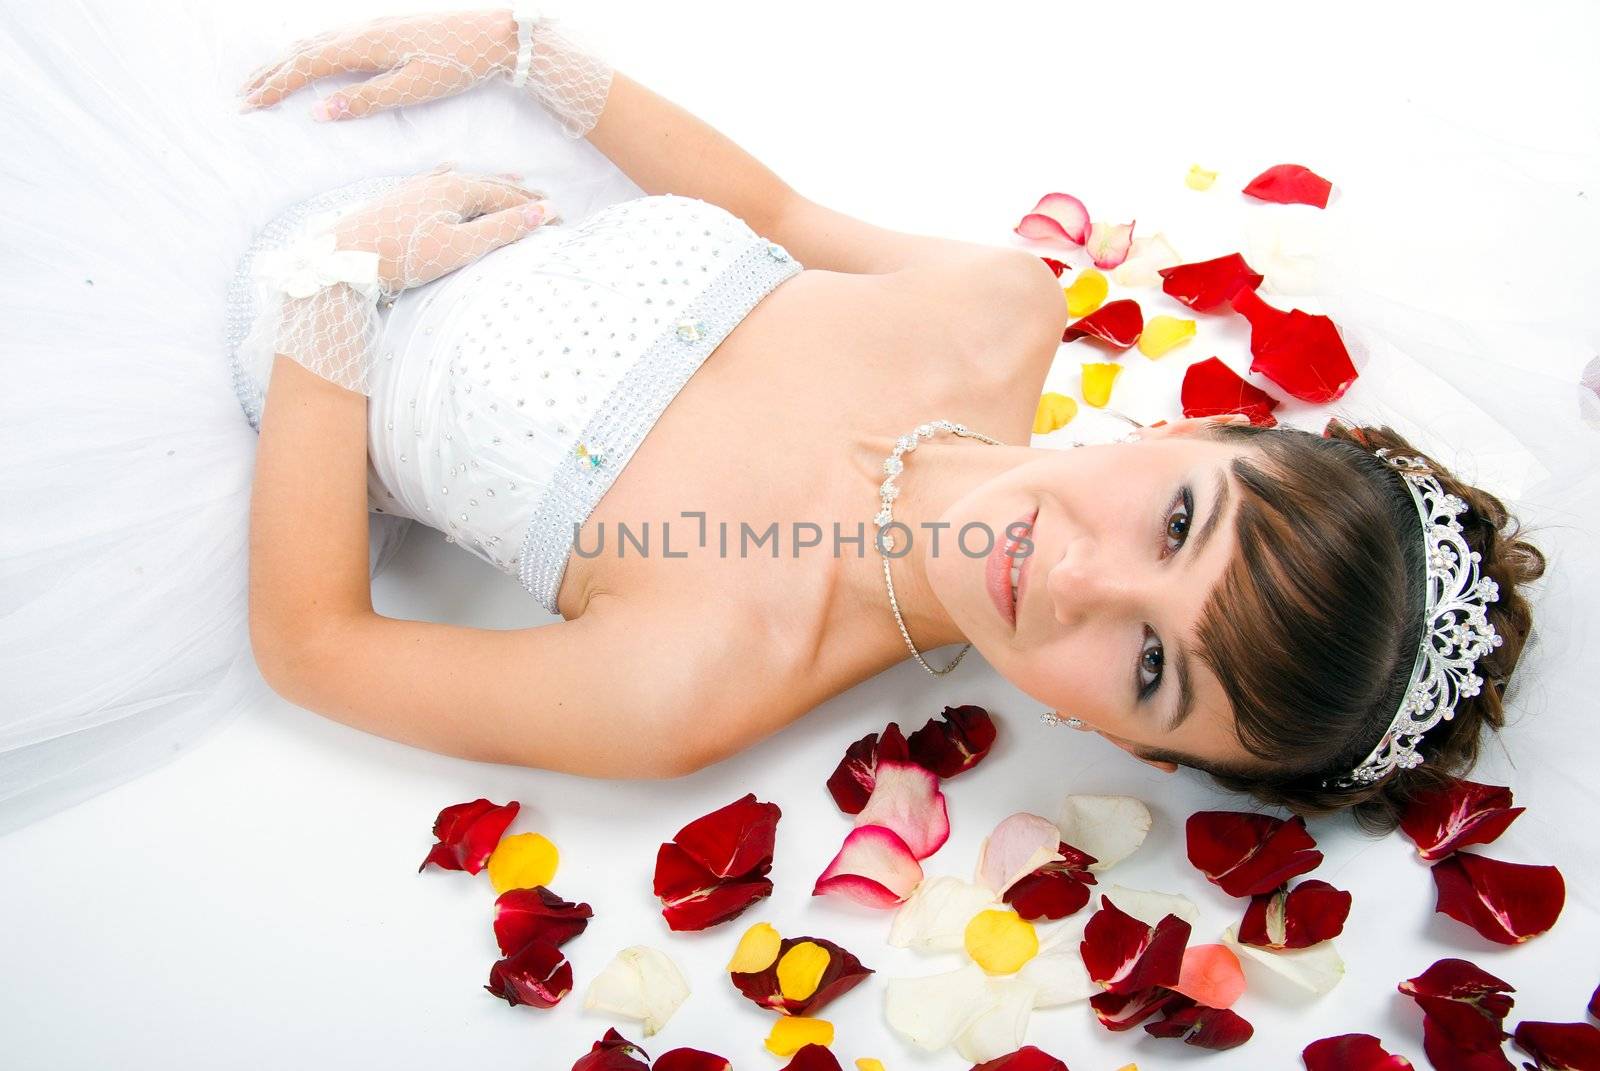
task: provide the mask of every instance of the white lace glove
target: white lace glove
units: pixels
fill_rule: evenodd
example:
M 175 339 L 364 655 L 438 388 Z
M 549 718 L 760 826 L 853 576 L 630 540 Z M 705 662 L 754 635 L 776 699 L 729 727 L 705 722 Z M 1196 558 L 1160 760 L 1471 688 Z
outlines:
M 556 17 L 521 8 L 385 18 L 328 32 L 295 43 L 284 56 L 257 70 L 239 89 L 243 110 L 270 106 L 314 80 L 337 72 L 384 72 L 336 92 L 314 105 L 312 115 L 321 121 L 350 118 L 457 94 L 494 77 L 504 77 L 551 112 L 569 137 L 582 137 L 594 126 L 604 108 L 613 70 L 563 27 Z
M 460 174 L 442 168 L 404 181 L 385 194 L 308 220 L 298 237 L 283 248 L 259 253 L 253 266 L 257 313 L 242 347 L 253 368 L 270 368 L 272 354 L 286 355 L 332 383 L 367 395 L 379 334 L 378 302 L 403 290 L 427 283 L 527 234 L 555 215 L 549 203 L 504 177 Z

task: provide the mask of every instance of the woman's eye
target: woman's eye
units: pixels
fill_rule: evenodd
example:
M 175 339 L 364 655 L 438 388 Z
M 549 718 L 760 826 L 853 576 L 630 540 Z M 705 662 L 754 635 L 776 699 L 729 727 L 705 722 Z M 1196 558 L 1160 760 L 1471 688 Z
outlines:
M 1186 540 L 1190 525 L 1193 507 L 1191 493 L 1188 488 L 1183 488 L 1180 498 L 1166 518 L 1163 534 L 1166 541 L 1166 553 L 1170 555 L 1180 549 Z
M 1147 629 L 1145 645 L 1140 652 L 1138 670 L 1139 695 L 1142 700 L 1157 690 L 1160 683 L 1164 661 L 1164 650 L 1160 640 Z

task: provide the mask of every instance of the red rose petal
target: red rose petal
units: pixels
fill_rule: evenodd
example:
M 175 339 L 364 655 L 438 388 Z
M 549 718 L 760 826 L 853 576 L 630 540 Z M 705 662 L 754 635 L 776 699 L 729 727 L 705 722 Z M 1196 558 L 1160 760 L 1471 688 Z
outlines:
M 509 889 L 497 899 L 495 905 L 494 930 L 502 955 L 509 956 L 533 940 L 543 940 L 557 947 L 584 931 L 593 913 L 589 904 L 568 902 L 545 887 Z
M 654 1061 L 653 1071 L 732 1071 L 732 1064 L 726 1058 L 699 1050 L 688 1048 L 678 1048 L 664 1053 Z
M 572 1067 L 572 1071 L 649 1071 L 648 1053 L 626 1040 L 615 1028 L 607 1029 L 603 1039 L 594 1043 L 589 1053 L 579 1059 Z
M 1064 262 L 1048 257 L 1040 257 L 1051 269 L 1058 279 L 1068 267 Z
M 801 1047 L 782 1071 L 843 1071 L 836 1057 L 824 1046 L 813 1043 Z
M 1600 1030 L 1586 1022 L 1562 1023 L 1524 1021 L 1517 1026 L 1514 1036 L 1515 1045 L 1536 1060 L 1539 1071 L 1595 1071 L 1600 1068 Z
M 1154 1014 L 1169 1006 L 1180 1005 L 1189 999 L 1160 985 L 1149 989 L 1127 994 L 1108 992 L 1096 994 L 1090 998 L 1090 1005 L 1098 1020 L 1108 1029 L 1114 1031 L 1124 1031 L 1138 1025 Z
M 518 812 L 520 805 L 516 800 L 502 806 L 481 798 L 474 801 L 444 808 L 436 818 L 433 829 L 437 841 L 419 868 L 419 872 L 431 864 L 443 869 L 464 871 L 475 875 L 481 871 L 507 828 Z
M 1378 1038 L 1364 1034 L 1349 1034 L 1317 1040 L 1303 1049 L 1302 1058 L 1308 1071 L 1413 1071 L 1413 1063 L 1402 1057 L 1390 1054 L 1383 1049 Z
M 771 895 L 773 884 L 763 876 L 741 881 L 725 881 L 714 876 L 676 844 L 668 843 L 659 847 L 653 890 L 661 901 L 663 916 L 673 931 L 690 931 L 704 929 L 736 917 L 756 901 Z
M 1051 193 L 1043 196 L 1030 213 L 1024 216 L 1015 229 L 1015 233 L 1024 238 L 1067 241 L 1082 246 L 1087 239 L 1090 228 L 1089 214 L 1086 208 L 1078 198 L 1062 193 Z
M 840 810 L 847 814 L 858 814 L 865 806 L 876 783 L 876 771 L 879 761 L 906 761 L 910 759 L 908 745 L 897 723 L 890 722 L 881 735 L 875 733 L 865 736 L 851 745 L 837 768 L 827 781 L 827 786 Z
M 1456 1046 L 1447 1029 L 1431 1017 L 1424 1017 L 1424 1052 L 1435 1071 L 1514 1071 L 1513 1066 L 1499 1047 L 1484 1049 L 1469 1049 Z
M 1231 1010 L 1206 1007 L 1190 1001 L 1187 1006 L 1167 1009 L 1162 1020 L 1144 1024 L 1145 1031 L 1155 1037 L 1180 1038 L 1187 1044 L 1216 1051 L 1234 1048 L 1247 1042 L 1253 1034 L 1253 1028 L 1249 1022 Z
M 1253 289 L 1238 292 L 1231 300 L 1231 305 L 1251 323 L 1252 371 L 1260 373 L 1298 399 L 1316 403 L 1325 403 L 1340 398 L 1358 375 L 1340 335 L 1332 320 L 1325 316 L 1309 314 L 1297 309 L 1286 311 L 1267 305 Z
M 1238 938 L 1241 943 L 1278 950 L 1306 948 L 1341 934 L 1351 906 L 1352 896 L 1322 881 L 1314 879 L 1298 883 L 1292 890 L 1283 887 L 1268 893 L 1254 896 L 1239 927 Z
M 975 1066 L 971 1071 L 1069 1071 L 1066 1064 L 1059 1059 L 1033 1046 L 1029 1045 L 1008 1054 Z
M 1242 191 L 1246 195 L 1268 202 L 1286 204 L 1305 204 L 1325 209 L 1332 189 L 1330 182 L 1301 165 L 1293 164 L 1281 164 L 1269 168 L 1253 179 Z
M 779 953 L 768 967 L 758 972 L 729 972 L 731 982 L 740 993 L 759 1006 L 792 1016 L 814 1016 L 833 1000 L 847 992 L 874 972 L 863 966 L 853 954 L 834 943 L 817 937 L 794 937 L 780 941 Z M 790 949 L 801 942 L 809 942 L 825 949 L 829 955 L 829 962 L 814 993 L 804 1000 L 790 1000 L 783 995 L 777 976 L 777 964 Z
M 1419 857 L 1430 862 L 1444 858 L 1456 850 L 1470 845 L 1491 843 L 1526 809 L 1512 806 L 1512 794 L 1509 788 L 1482 784 L 1460 779 L 1439 790 L 1419 796 L 1409 803 L 1401 820 L 1402 831 L 1416 843 Z
M 939 718 L 930 720 L 910 737 L 908 746 L 911 759 L 943 779 L 951 778 L 975 766 L 988 754 L 996 739 L 996 726 L 987 710 L 975 704 L 944 708 Z
M 1195 311 L 1210 311 L 1227 304 L 1239 291 L 1258 287 L 1265 278 L 1259 273 L 1254 272 L 1238 252 L 1212 260 L 1157 269 L 1163 280 L 1162 291 Z
M 571 966 L 556 946 L 548 942 L 535 940 L 527 944 L 517 952 L 496 962 L 491 969 L 489 984 L 484 988 L 514 1006 L 520 1004 L 543 1008 L 552 1008 L 572 989 L 573 977 Z
M 758 802 L 753 793 L 690 823 L 678 832 L 673 841 L 715 876 L 723 878 L 740 878 L 770 866 L 774 850 L 776 827 L 782 812 L 775 804 Z
M 1588 1007 L 1589 1014 L 1600 1019 L 1600 986 L 1597 987 L 1589 1002 Z
M 1190 930 L 1188 923 L 1169 913 L 1154 928 L 1123 912 L 1104 894 L 1101 899 L 1102 906 L 1086 925 L 1080 951 L 1086 969 L 1092 979 L 1109 993 L 1128 994 L 1153 987 L 1169 987 L 1177 983 Z
M 1109 302 L 1093 312 L 1069 325 L 1061 336 L 1064 343 L 1087 337 L 1097 340 L 1124 351 L 1136 343 L 1144 327 L 1142 311 L 1134 299 L 1120 299 Z
M 1010 885 L 1002 899 L 1012 906 L 1022 918 L 1030 920 L 1065 918 L 1081 909 L 1090 899 L 1090 886 L 1097 884 L 1096 877 L 1086 869 L 1096 862 L 1095 858 L 1061 841 L 1057 850 L 1064 858 L 1048 863 Z
M 1252 424 L 1267 427 L 1275 426 L 1277 422 L 1272 412 L 1279 404 L 1278 400 L 1240 377 L 1218 358 L 1214 356 L 1187 367 L 1181 388 L 1182 413 L 1187 417 L 1200 417 L 1239 413 L 1249 416 Z
M 1432 867 L 1437 893 L 1436 910 L 1470 926 L 1487 939 L 1504 944 L 1516 944 L 1549 930 L 1556 922 L 1564 905 L 1565 885 L 1559 870 L 1555 867 L 1514 864 L 1459 851 Z
M 1205 811 L 1192 814 L 1186 825 L 1188 859 L 1209 878 L 1232 896 L 1252 896 L 1267 892 L 1316 867 L 1323 859 L 1305 826 L 1304 819 L 1298 816 L 1286 821 L 1263 815 L 1241 812 Z
M 1436 962 L 1420 975 L 1400 983 L 1399 991 L 1412 997 L 1422 1009 L 1425 1015 L 1449 1037 L 1452 1047 L 1471 1050 L 1500 1049 L 1506 1036 L 1504 1022 L 1514 1003 L 1510 994 L 1515 991 L 1509 984 L 1463 959 L 1447 958 Z

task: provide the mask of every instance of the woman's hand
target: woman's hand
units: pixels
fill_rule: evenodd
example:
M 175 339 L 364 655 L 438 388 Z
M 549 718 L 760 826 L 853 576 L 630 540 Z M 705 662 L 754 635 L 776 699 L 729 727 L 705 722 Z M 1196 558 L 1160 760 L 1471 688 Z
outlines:
M 344 88 L 313 106 L 313 117 L 320 120 L 342 119 L 458 94 L 497 75 L 508 76 L 517 62 L 518 30 L 509 8 L 385 18 L 337 29 L 295 43 L 285 55 L 258 69 L 239 89 L 243 110 L 272 106 L 315 79 L 336 73 L 383 72 L 363 82 Z

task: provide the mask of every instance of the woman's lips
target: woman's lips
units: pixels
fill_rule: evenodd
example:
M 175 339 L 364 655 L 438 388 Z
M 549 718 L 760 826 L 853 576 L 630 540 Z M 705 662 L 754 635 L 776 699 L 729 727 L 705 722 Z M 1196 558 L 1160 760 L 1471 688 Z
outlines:
M 996 544 L 988 558 L 985 569 L 985 586 L 1002 619 L 1015 631 L 1017 615 L 1016 611 L 1027 575 L 1027 563 L 1031 555 L 1022 559 L 1017 588 L 1014 593 L 1011 582 L 1011 568 L 1015 560 L 1013 554 L 1020 540 L 1030 534 L 1037 513 L 1037 509 L 1009 524 L 996 540 Z M 1020 537 L 1010 535 L 1019 525 L 1026 529 Z

